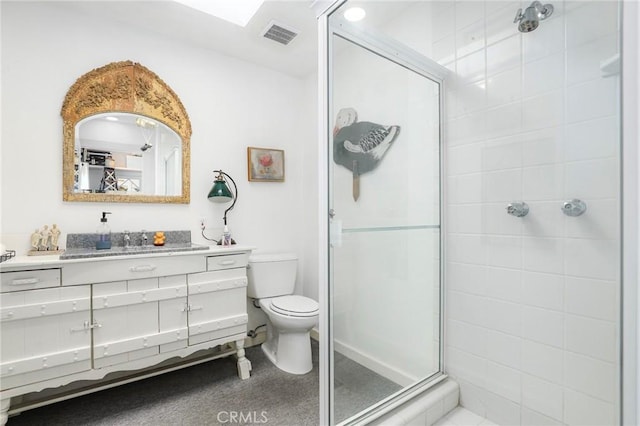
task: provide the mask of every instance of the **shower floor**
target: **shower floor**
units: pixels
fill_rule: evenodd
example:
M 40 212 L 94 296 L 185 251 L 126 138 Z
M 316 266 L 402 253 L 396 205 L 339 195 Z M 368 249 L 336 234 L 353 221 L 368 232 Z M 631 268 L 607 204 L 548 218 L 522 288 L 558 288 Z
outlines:
M 335 410 L 334 412 L 335 422 L 338 423 L 350 417 L 385 398 L 401 389 L 401 386 L 390 380 L 361 365 L 347 357 L 337 352 L 334 352 L 334 398 Z

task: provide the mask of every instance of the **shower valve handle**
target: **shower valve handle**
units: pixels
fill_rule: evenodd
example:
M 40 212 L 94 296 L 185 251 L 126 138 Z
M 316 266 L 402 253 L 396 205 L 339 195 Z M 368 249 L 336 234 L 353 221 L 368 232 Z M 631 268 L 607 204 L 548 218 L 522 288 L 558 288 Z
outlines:
M 585 212 L 587 208 L 585 203 L 578 199 L 572 199 L 572 200 L 564 202 L 562 208 L 563 213 L 568 216 L 572 217 L 576 217 L 581 215 Z
M 527 203 L 523 202 L 511 202 L 513 203 L 509 203 L 506 209 L 508 214 L 517 217 L 523 217 L 527 215 L 529 211 L 529 207 Z

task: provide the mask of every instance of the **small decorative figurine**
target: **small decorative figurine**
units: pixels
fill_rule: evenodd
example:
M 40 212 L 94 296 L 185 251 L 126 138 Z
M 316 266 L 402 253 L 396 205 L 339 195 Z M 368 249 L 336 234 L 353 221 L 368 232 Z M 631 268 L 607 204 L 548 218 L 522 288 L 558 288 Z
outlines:
M 155 233 L 153 238 L 154 240 L 154 242 L 153 242 L 155 246 L 163 246 L 165 243 L 166 235 L 165 237 L 164 232 L 158 231 L 156 232 Z
M 38 229 L 35 229 L 34 233 L 31 234 L 31 243 L 32 251 L 38 251 L 40 243 L 41 235 Z
M 44 225 L 41 230 L 36 229 L 30 236 L 30 244 L 31 250 L 28 251 L 28 255 L 43 255 L 60 254 L 65 250 L 59 250 L 58 243 L 61 232 L 57 225 L 58 224 L 53 224 L 50 230 L 48 225 Z
M 58 240 L 61 233 L 61 232 L 58 227 L 57 229 L 57 224 L 53 224 L 50 232 L 51 238 L 50 250 L 58 250 Z
M 48 229 L 48 225 L 45 225 L 40 233 L 40 245 L 39 249 L 45 251 L 49 250 L 49 244 L 50 232 Z

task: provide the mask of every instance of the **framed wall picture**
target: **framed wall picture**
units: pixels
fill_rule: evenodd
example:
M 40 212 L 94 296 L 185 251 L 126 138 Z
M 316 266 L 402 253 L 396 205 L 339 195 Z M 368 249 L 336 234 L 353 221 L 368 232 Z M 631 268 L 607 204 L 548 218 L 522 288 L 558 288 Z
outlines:
M 247 147 L 248 167 L 248 180 L 259 182 L 283 182 L 285 175 L 284 150 L 267 148 Z

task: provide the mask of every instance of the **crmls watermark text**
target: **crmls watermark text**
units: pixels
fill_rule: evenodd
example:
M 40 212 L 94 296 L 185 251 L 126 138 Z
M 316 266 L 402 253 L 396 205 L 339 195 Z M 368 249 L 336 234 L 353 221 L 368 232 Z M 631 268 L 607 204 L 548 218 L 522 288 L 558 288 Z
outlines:
M 264 411 L 259 412 L 255 411 L 246 412 L 240 411 L 222 411 L 217 414 L 217 422 L 225 424 L 264 424 L 268 423 L 267 411 Z

